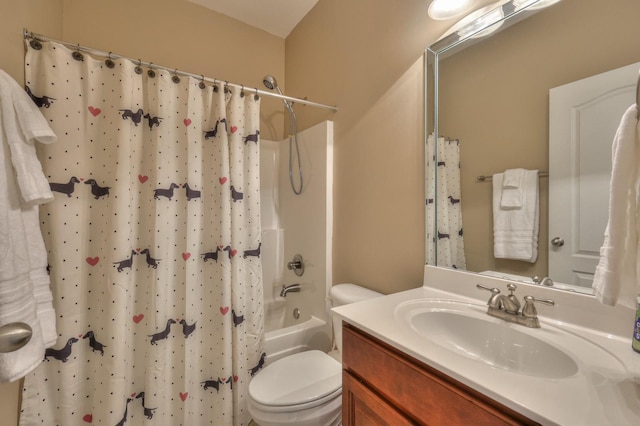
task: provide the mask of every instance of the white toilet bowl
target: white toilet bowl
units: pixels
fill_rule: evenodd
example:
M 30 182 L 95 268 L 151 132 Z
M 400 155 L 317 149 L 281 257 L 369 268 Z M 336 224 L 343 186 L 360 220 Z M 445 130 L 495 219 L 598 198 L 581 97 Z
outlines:
M 249 400 L 248 409 L 254 420 L 261 426 L 275 426 L 284 425 L 311 426 L 334 425 L 340 424 L 341 408 L 341 364 L 331 357 L 320 351 L 314 350 L 299 353 L 285 357 L 264 368 L 249 384 Z
M 336 360 L 335 351 L 330 355 L 320 351 L 314 350 L 288 356 L 268 365 L 253 378 L 249 385 L 248 409 L 254 421 L 261 426 L 336 426 L 341 425 L 342 381 L 342 367 L 340 362 Z M 330 293 L 334 307 L 380 296 L 381 294 L 353 284 L 341 284 L 333 287 Z M 337 347 L 341 351 L 341 325 L 339 320 L 333 321 Z

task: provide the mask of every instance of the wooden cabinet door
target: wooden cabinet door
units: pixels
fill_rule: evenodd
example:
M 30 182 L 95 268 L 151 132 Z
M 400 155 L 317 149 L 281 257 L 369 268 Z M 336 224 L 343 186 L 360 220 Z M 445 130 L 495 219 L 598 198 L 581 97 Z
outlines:
M 407 426 L 416 424 L 407 419 L 399 412 L 351 375 L 347 372 L 343 370 L 343 426 L 385 426 L 389 425 L 398 426 Z

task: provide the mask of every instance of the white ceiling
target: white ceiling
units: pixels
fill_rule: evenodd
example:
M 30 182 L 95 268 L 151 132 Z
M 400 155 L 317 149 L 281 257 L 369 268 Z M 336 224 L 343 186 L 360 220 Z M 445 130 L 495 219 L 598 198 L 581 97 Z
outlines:
M 202 6 L 273 34 L 285 39 L 305 15 L 311 10 L 318 0 L 188 0 L 188 1 Z

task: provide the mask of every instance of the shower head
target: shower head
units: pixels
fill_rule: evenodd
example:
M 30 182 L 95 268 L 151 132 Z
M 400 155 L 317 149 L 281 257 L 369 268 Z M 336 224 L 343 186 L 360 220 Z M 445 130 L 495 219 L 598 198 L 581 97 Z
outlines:
M 266 75 L 263 79 L 263 82 L 266 87 L 271 90 L 274 90 L 278 85 L 274 76 L 270 75 Z
M 263 82 L 266 87 L 271 90 L 276 90 L 278 94 L 283 95 L 284 95 L 277 82 L 274 76 L 270 75 L 266 75 L 263 79 Z M 289 112 L 293 114 L 294 113 L 292 108 L 291 103 L 284 99 L 283 100 L 285 106 Z

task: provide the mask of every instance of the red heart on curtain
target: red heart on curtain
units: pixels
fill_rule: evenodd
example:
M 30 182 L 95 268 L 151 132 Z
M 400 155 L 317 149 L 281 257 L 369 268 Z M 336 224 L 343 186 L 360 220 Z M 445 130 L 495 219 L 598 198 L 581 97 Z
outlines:
M 148 180 L 148 176 L 142 175 L 138 175 L 138 180 L 139 178 L 140 183 L 144 183 Z
M 144 318 L 144 314 L 140 314 L 138 315 L 134 315 L 133 318 L 134 323 L 138 323 Z
M 239 378 L 237 375 L 234 375 L 233 378 L 234 382 L 237 382 Z
M 101 109 L 100 108 L 96 108 L 92 106 L 89 106 L 88 109 L 89 111 L 94 117 L 99 115 L 101 113 Z
M 232 126 L 231 129 L 231 133 L 235 133 L 238 129 L 238 127 L 236 126 Z
M 227 178 L 225 177 L 221 177 L 220 179 L 219 177 L 219 181 L 222 186 L 225 182 L 226 184 Z
M 85 414 L 82 419 L 83 419 L 84 422 L 88 423 L 92 423 L 92 414 Z
M 223 315 L 227 314 L 228 310 L 229 312 L 229 307 L 227 306 L 225 307 L 220 307 L 220 311 Z
M 192 254 L 188 252 L 184 252 L 183 254 L 182 252 L 182 257 L 185 261 L 189 259 L 191 255 Z
M 91 265 L 91 266 L 95 266 L 99 261 L 99 257 L 95 256 L 97 257 L 88 257 L 85 259 L 87 263 Z
M 188 396 L 188 392 L 183 392 L 185 393 L 180 392 L 179 395 L 180 395 L 180 399 L 183 401 L 185 401 L 186 400 Z
M 132 392 L 131 396 L 130 394 L 131 398 L 133 398 L 138 394 L 134 392 L 133 394 Z
M 185 126 L 189 126 L 192 122 L 191 119 L 186 118 L 186 119 L 183 120 L 185 125 Z
M 236 255 L 237 254 L 237 250 L 233 249 L 232 248 L 231 252 L 230 252 L 232 257 Z

